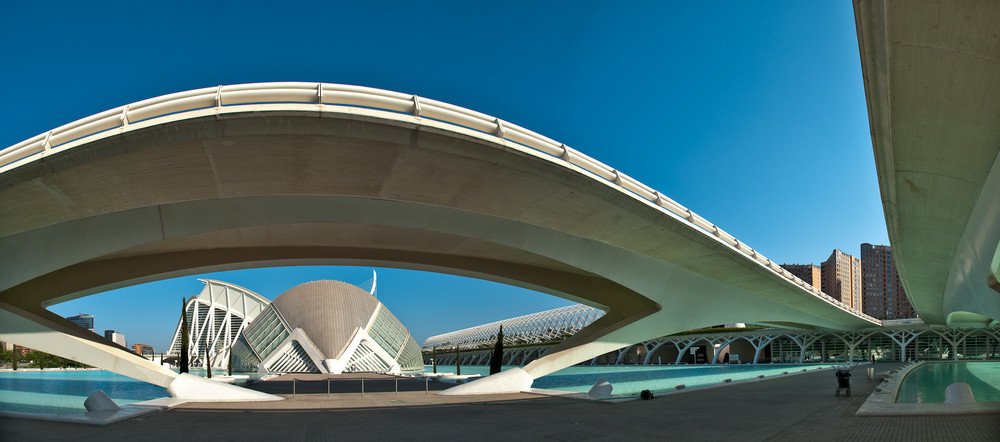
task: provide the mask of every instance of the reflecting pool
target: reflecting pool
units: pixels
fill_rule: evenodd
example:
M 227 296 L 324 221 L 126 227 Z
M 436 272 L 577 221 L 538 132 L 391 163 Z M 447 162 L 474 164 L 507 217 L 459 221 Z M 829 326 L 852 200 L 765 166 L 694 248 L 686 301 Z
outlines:
M 0 372 L 0 411 L 49 414 L 73 414 L 86 412 L 83 401 L 97 390 L 102 390 L 120 406 L 168 396 L 167 389 L 110 372 L 93 370 L 81 371 L 62 371 L 58 370 L 26 371 L 19 370 L 11 372 Z
M 1000 402 L 1000 362 L 976 362 L 942 362 L 926 363 L 910 371 L 902 381 L 899 388 L 896 401 L 902 403 L 944 403 L 946 387 L 955 382 L 964 382 L 969 384 L 977 402 Z
M 535 380 L 532 388 L 549 389 L 577 392 L 587 392 L 600 378 L 612 383 L 614 395 L 635 395 L 646 389 L 656 392 L 672 390 L 679 384 L 684 384 L 688 388 L 718 384 L 727 379 L 734 381 L 773 376 L 805 370 L 834 367 L 834 364 L 770 364 L 762 365 L 740 364 L 720 364 L 716 365 L 680 365 L 662 366 L 658 365 L 612 366 L 572 366 Z M 461 374 L 480 374 L 486 376 L 489 372 L 489 366 L 461 366 Z M 456 366 L 439 366 L 438 372 L 456 372 Z M 432 366 L 425 366 L 425 372 L 432 372 Z M 505 370 L 513 367 L 504 365 Z

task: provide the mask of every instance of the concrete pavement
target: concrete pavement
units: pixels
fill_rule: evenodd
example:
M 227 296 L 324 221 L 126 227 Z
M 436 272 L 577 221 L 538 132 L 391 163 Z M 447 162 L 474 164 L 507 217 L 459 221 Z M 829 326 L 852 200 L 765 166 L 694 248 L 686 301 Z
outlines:
M 178 408 L 103 427 L 5 418 L 0 417 L 0 440 L 43 440 L 54 441 L 158 439 L 212 440 L 242 440 L 281 439 L 285 441 L 345 438 L 352 440 L 448 440 L 452 439 L 519 440 L 721 440 L 764 441 L 806 440 L 815 441 L 934 441 L 947 440 L 1000 441 L 1000 415 L 859 417 L 854 414 L 878 381 L 855 380 L 852 398 L 834 397 L 835 379 L 829 370 L 660 397 L 648 401 L 638 400 L 620 403 L 589 402 L 524 394 L 469 397 L 447 397 L 425 394 L 422 381 L 408 384 L 395 394 L 391 380 L 366 379 L 366 395 L 360 395 L 360 378 L 339 380 L 332 397 L 327 399 L 325 382 L 296 382 L 296 397 L 280 391 L 291 387 L 289 382 L 266 383 L 261 389 L 289 397 L 287 401 L 250 404 L 203 404 L 189 403 Z M 359 391 L 349 391 L 353 383 Z

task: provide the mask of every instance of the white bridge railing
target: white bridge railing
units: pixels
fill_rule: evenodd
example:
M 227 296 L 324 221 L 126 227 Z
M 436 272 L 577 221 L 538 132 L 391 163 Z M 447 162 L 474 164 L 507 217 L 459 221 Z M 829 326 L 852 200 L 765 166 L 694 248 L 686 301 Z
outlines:
M 128 131 L 131 124 L 142 123 L 144 127 L 160 118 L 178 118 L 177 114 L 214 109 L 218 112 L 228 112 L 234 107 L 275 103 L 314 104 L 322 111 L 336 112 L 340 108 L 366 108 L 412 115 L 415 124 L 421 124 L 420 119 L 426 118 L 486 133 L 558 158 L 564 165 L 573 166 L 610 182 L 688 223 L 704 233 L 717 238 L 735 250 L 832 305 L 875 324 L 880 323 L 877 319 L 854 310 L 802 280 L 707 220 L 648 186 L 564 144 L 500 119 L 454 105 L 418 96 L 359 86 L 320 83 L 278 82 L 220 86 L 175 93 L 149 99 L 116 108 L 75 121 L 29 139 L 0 151 L 0 174 L 47 154 L 57 148 L 61 150 L 90 141 L 108 133 L 112 135 Z

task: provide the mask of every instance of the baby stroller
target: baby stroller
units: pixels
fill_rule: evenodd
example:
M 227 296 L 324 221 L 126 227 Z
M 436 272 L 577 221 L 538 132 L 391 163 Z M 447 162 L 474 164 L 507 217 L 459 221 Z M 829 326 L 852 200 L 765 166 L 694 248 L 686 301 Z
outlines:
M 839 397 L 843 389 L 847 397 L 851 397 L 851 381 L 850 383 L 851 371 L 845 366 L 841 366 L 836 369 L 835 374 L 838 385 L 835 393 L 835 397 Z

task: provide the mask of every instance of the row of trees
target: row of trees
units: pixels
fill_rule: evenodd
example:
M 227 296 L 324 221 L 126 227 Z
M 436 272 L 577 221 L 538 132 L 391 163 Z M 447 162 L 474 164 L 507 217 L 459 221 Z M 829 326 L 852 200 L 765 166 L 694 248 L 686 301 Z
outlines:
M 493 354 L 491 355 L 490 364 L 490 375 L 501 372 L 504 344 L 503 326 L 501 325 L 495 341 Z M 460 353 L 460 349 L 458 345 L 455 346 L 456 360 L 456 374 L 461 376 Z M 433 372 L 437 374 L 437 359 L 436 355 L 437 347 L 432 347 L 432 356 Z
M 20 349 L 16 350 L 8 350 L 0 351 L 0 364 L 9 365 L 14 369 L 23 368 L 37 368 L 41 369 L 50 368 L 84 368 L 89 366 L 81 363 L 39 351 L 32 351 L 22 356 Z

